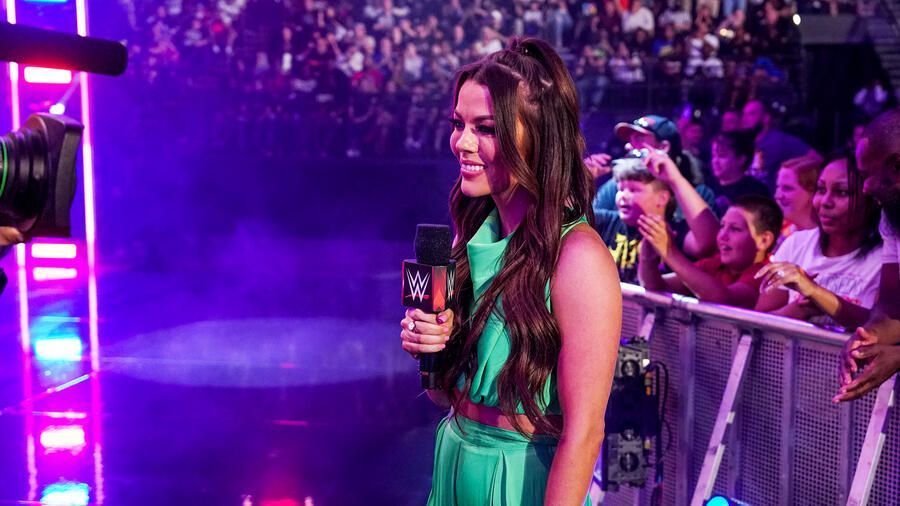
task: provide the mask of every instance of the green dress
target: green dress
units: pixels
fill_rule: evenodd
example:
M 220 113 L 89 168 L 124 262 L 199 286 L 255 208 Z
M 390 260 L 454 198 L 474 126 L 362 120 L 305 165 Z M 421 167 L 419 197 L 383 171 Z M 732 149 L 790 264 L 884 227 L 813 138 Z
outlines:
M 428 501 L 429 506 L 522 506 L 542 505 L 551 464 L 558 440 L 547 436 L 537 436 L 530 440 L 517 432 L 482 424 L 464 417 L 451 415 L 440 422 L 437 430 L 432 488 Z M 469 397 L 472 402 L 492 407 L 498 407 L 497 378 L 510 352 L 509 337 L 503 319 L 494 313 L 488 320 L 477 344 L 478 365 L 473 376 Z M 498 213 L 494 209 L 467 245 L 467 250 L 474 293 L 473 309 L 502 267 L 502 260 L 510 237 L 502 238 Z M 548 380 L 539 403 L 547 413 L 560 414 L 555 373 Z M 564 227 L 563 235 L 586 220 L 582 218 Z M 549 283 L 546 289 L 547 306 L 550 310 Z M 502 308 L 502 300 L 497 303 L 498 310 Z M 460 386 L 464 385 L 464 378 L 460 378 Z

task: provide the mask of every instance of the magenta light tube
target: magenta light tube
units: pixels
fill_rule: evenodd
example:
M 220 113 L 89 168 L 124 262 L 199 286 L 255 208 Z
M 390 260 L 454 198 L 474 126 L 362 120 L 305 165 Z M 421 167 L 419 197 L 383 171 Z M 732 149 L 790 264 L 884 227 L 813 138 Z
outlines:
M 23 76 L 26 83 L 37 84 L 70 84 L 72 81 L 72 73 L 70 70 L 28 66 L 23 69 Z
M 88 267 L 88 300 L 90 347 L 92 370 L 99 370 L 98 302 L 96 276 L 96 253 L 95 249 L 96 241 L 96 230 L 94 184 L 93 146 L 90 91 L 87 74 L 81 71 L 78 76 L 81 102 L 83 130 L 83 163 L 85 210 L 85 227 Z M 76 18 L 78 35 L 87 36 L 88 17 L 86 0 L 76 0 Z

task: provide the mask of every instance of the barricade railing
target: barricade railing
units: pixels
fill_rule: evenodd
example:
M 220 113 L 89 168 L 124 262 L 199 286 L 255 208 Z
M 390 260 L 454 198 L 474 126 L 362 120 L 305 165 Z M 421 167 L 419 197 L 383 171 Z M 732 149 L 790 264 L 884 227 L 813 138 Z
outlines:
M 900 416 L 894 408 L 897 385 L 895 376 L 878 390 L 854 402 L 835 404 L 830 401 L 839 389 L 838 368 L 840 351 L 848 336 L 802 322 L 768 314 L 701 302 L 689 297 L 649 292 L 638 286 L 623 284 L 623 337 L 643 336 L 649 339 L 651 360 L 665 364 L 670 375 L 661 458 L 663 463 L 662 505 L 701 505 L 712 495 L 724 495 L 754 505 L 896 505 L 900 492 Z M 625 487 L 603 494 L 602 505 L 649 505 L 654 483 L 651 479 L 643 489 Z

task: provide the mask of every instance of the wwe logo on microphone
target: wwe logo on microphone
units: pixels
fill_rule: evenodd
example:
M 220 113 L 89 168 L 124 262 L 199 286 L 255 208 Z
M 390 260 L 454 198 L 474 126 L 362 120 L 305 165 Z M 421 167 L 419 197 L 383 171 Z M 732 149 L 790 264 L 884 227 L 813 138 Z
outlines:
M 447 300 L 453 300 L 455 296 L 455 269 L 449 269 L 447 275 Z
M 417 300 L 421 303 L 425 298 L 430 276 L 427 274 L 422 276 L 420 271 L 413 272 L 412 270 L 407 270 L 406 273 L 410 291 L 413 300 Z
M 443 311 L 455 301 L 455 265 L 452 261 L 447 265 L 436 265 L 420 264 L 407 259 L 403 264 L 402 285 L 402 301 L 405 306 L 417 308 L 427 312 L 435 313 Z

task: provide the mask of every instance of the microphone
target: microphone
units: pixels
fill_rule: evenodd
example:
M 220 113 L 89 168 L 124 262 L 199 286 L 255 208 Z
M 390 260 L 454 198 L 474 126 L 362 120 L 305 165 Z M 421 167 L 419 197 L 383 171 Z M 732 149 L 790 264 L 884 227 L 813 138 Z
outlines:
M 407 307 L 419 309 L 425 312 L 435 314 L 442 312 L 455 303 L 455 262 L 450 259 L 452 239 L 449 227 L 444 225 L 418 224 L 415 240 L 416 260 L 404 260 L 402 266 L 402 303 Z M 438 353 L 422 353 L 419 358 L 419 367 L 422 387 L 428 389 L 437 389 L 436 363 Z
M 17 62 L 22 64 L 61 69 L 81 71 L 116 76 L 122 74 L 126 69 L 128 56 L 126 47 L 118 42 L 107 40 L 6 23 L 0 23 L 0 60 Z

